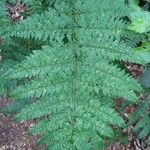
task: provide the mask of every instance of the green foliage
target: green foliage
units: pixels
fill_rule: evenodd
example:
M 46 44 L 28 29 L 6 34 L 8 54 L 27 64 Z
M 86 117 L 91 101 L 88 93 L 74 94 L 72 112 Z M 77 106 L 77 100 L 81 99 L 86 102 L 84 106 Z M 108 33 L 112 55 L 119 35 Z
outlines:
M 129 6 L 130 6 L 132 10 L 140 10 L 140 7 L 138 6 L 139 2 L 139 0 L 128 0 Z
M 129 29 L 135 31 L 139 33 L 143 33 L 148 32 L 150 31 L 150 12 L 141 10 L 139 11 L 135 11 L 130 14 L 130 16 L 132 23 L 128 28 Z
M 41 41 L 36 41 L 37 42 L 36 44 L 34 39 L 23 39 L 15 37 L 16 38 L 10 37 L 10 36 L 9 32 L 4 32 L 7 31 L 9 30 L 7 29 L 13 30 L 17 23 L 11 21 L 7 16 L 8 12 L 6 12 L 6 2 L 7 1 L 3 0 L 0 3 L 0 40 L 1 38 L 3 42 L 0 41 L 0 76 L 2 77 L 3 74 L 10 69 L 16 64 L 21 61 L 35 49 L 39 48 L 43 42 Z M 10 82 L 6 80 L 1 79 L 0 82 L 0 95 L 7 95 L 7 97 L 13 88 L 16 87 L 19 82 L 17 80 Z M 14 1 L 9 1 L 12 2 Z
M 141 42 L 140 46 L 134 48 L 134 49 L 137 54 L 138 55 L 144 59 L 147 64 L 147 67 L 146 67 L 144 72 L 141 76 L 139 80 L 142 85 L 145 89 L 145 93 L 144 93 L 146 96 L 148 91 L 149 93 L 150 83 L 150 70 L 149 66 L 150 60 L 150 37 L 149 39 L 150 33 L 149 35 L 150 27 L 150 13 L 148 9 L 147 9 L 149 6 L 148 2 L 143 8 L 141 8 L 138 6 L 138 2 L 133 4 L 133 0 L 131 3 L 132 10 L 133 10 L 131 14 L 130 13 L 130 18 L 132 23 L 127 28 L 136 32 L 142 36 L 144 35 L 146 37 L 141 40 L 138 40 Z M 136 110 L 133 114 L 130 119 L 130 123 L 133 125 L 134 125 L 133 131 L 137 137 L 135 137 L 139 139 L 143 139 L 143 138 L 147 140 L 147 144 L 150 145 L 150 125 L 149 127 L 150 121 L 150 110 L 149 112 L 150 106 L 150 96 L 147 96 L 146 100 L 141 100 L 138 104 L 138 106 Z
M 143 10 L 143 9 L 138 6 L 139 2 L 139 0 L 129 0 L 130 6 L 132 11 L 131 12 L 129 17 L 131 21 L 131 23 L 128 27 L 128 29 L 134 31 L 138 33 L 145 33 L 150 31 L 150 12 L 148 11 Z
M 0 96 L 7 95 L 9 95 L 12 90 L 16 87 L 16 81 L 15 80 L 10 82 L 6 80 L 0 80 Z M 8 59 L 0 63 L 0 76 L 4 76 L 2 75 L 4 74 L 16 64 L 16 62 L 12 60 Z
M 125 125 L 123 120 L 112 106 L 115 98 L 121 97 L 132 103 L 137 101 L 138 97 L 137 95 L 142 89 L 139 83 L 133 79 L 123 70 L 117 64 L 123 61 L 142 63 L 144 62 L 133 52 L 130 44 L 125 40 L 127 37 L 127 25 L 124 19 L 130 11 L 123 1 L 117 0 L 114 1 L 110 0 L 85 0 L 72 0 L 40 1 L 26 0 L 27 3 L 32 6 L 31 14 L 25 19 L 19 23 L 15 23 L 9 27 L 3 28 L 2 36 L 14 43 L 13 46 L 20 52 L 28 50 L 27 55 L 22 56 L 23 61 L 18 60 L 19 63 L 2 76 L 1 80 L 16 81 L 20 82 L 15 89 L 11 93 L 11 97 L 18 102 L 9 107 L 13 112 L 16 108 L 18 112 L 16 119 L 23 120 L 38 119 L 40 122 L 31 129 L 31 133 L 42 135 L 40 143 L 45 143 L 50 150 L 63 150 L 72 149 L 81 150 L 102 149 L 106 139 L 115 137 L 112 126 L 123 128 Z M 8 56 L 6 48 L 11 46 L 4 45 L 2 48 L 2 55 Z
M 147 64 L 150 63 L 150 42 L 145 42 L 143 43 L 138 47 L 134 48 L 134 49 L 139 56 L 143 58 L 143 61 L 144 59 Z
M 140 78 L 140 82 L 143 86 L 143 87 L 147 89 L 148 88 L 150 88 L 150 67 L 148 66 L 147 66 L 144 72 Z
M 150 97 L 149 97 L 145 100 L 141 100 L 141 102 L 140 102 L 138 107 L 134 114 L 131 116 L 130 121 L 133 123 L 137 122 L 136 123 L 136 124 L 133 130 L 135 132 L 139 132 L 138 137 L 140 139 L 145 138 L 146 136 L 148 144 L 150 144 L 150 124 L 149 126 L 150 120 L 150 114 L 149 110 L 150 106 Z

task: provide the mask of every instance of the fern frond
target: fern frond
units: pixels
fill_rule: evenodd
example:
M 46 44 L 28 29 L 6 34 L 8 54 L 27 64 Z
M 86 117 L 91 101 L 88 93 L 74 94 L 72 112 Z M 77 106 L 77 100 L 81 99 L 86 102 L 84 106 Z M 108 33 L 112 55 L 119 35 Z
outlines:
M 76 43 L 78 47 L 82 47 L 82 49 L 89 50 L 93 49 L 96 53 L 100 53 L 104 57 L 111 60 L 126 60 L 131 62 L 144 63 L 140 60 L 136 54 L 133 55 L 131 48 L 126 46 L 125 42 L 120 41 L 121 36 L 122 36 L 125 25 L 122 20 L 108 15 L 102 15 L 97 12 L 90 12 L 91 14 L 80 12 L 82 13 L 78 13 L 74 12 L 75 16 L 75 20 L 73 22 L 72 14 L 69 13 L 68 15 L 64 14 L 60 14 L 55 10 L 49 8 L 49 11 L 42 14 L 36 14 L 26 19 L 21 23 L 13 27 L 13 31 L 9 29 L 10 35 L 27 39 L 29 38 L 33 38 L 41 40 L 48 42 L 52 46 L 68 44 L 71 40 L 71 33 L 73 28 L 76 32 Z M 89 37 L 88 39 L 85 37 Z
M 67 27 L 68 21 L 70 21 L 68 16 L 64 15 L 60 17 L 57 16 L 61 15 L 56 11 L 52 9 L 48 10 L 50 11 L 40 14 L 36 14 L 30 17 L 29 17 L 21 22 L 20 24 L 15 24 L 17 25 L 13 26 L 13 31 L 11 28 L 5 31 L 5 32 L 9 32 L 11 36 L 14 36 L 24 38 L 26 39 L 33 38 L 37 40 L 39 39 L 40 40 L 42 39 L 43 41 L 48 39 L 49 41 L 53 41 L 56 36 L 63 39 L 64 38 L 63 34 L 67 32 L 66 31 L 64 32 L 63 33 L 61 29 Z M 59 25 L 58 23 L 59 21 Z M 55 40 L 57 40 L 56 38 Z
M 7 80 L 3 80 L 3 78 L 0 78 L 0 96 L 9 95 L 12 90 L 15 89 L 16 85 L 16 80 L 12 81 L 11 82 L 6 79 Z M 16 65 L 16 62 L 12 60 L 8 59 L 7 60 L 0 62 L 0 77 L 2 77 L 5 73 Z
M 123 35 L 123 39 L 124 38 L 126 43 L 132 47 L 136 47 L 139 43 L 144 41 L 148 38 L 147 37 L 145 33 L 143 34 L 137 33 L 133 31 L 127 30 L 126 30 Z
M 19 85 L 11 94 L 13 98 L 17 100 L 30 99 L 35 101 L 22 108 L 16 118 L 20 120 L 35 119 L 39 119 L 39 124 L 30 130 L 35 134 L 42 134 L 41 142 L 47 144 L 49 150 L 77 149 L 81 150 L 86 149 L 100 149 L 107 137 L 112 138 L 114 137 L 112 126 L 124 127 L 124 121 L 113 108 L 112 104 L 113 98 L 122 97 L 131 102 L 135 102 L 138 98 L 137 93 L 141 91 L 141 86 L 114 63 L 121 61 L 132 61 L 138 63 L 144 63 L 141 59 L 135 55 L 131 48 L 122 39 L 122 34 L 126 27 L 125 23 L 122 18 L 126 17 L 126 6 L 123 1 L 118 0 L 114 1 L 108 0 L 104 0 L 100 1 L 96 0 L 69 0 L 56 0 L 54 4 L 45 12 L 31 16 L 18 24 L 13 26 L 13 32 L 10 28 L 5 30 L 5 33 L 9 32 L 11 37 L 16 38 L 33 39 L 43 41 L 43 45 L 41 50 L 36 50 L 13 68 L 8 71 L 5 75 L 8 80 L 26 80 L 26 82 Z
M 52 48 L 47 46 L 41 51 L 34 51 L 34 55 L 32 55 L 26 60 L 19 64 L 15 69 L 11 71 L 10 76 L 15 79 L 22 78 L 32 78 L 37 76 L 37 79 L 34 80 L 26 85 L 21 86 L 12 93 L 15 99 L 27 97 L 28 98 L 39 97 L 47 95 L 54 92 L 58 90 L 65 89 L 69 90 L 72 87 L 67 85 L 71 83 L 73 71 L 73 67 L 71 57 L 71 50 L 63 48 Z M 86 59 L 81 60 L 78 61 L 78 68 L 80 72 L 78 74 L 78 79 L 77 83 L 82 87 L 87 86 L 85 90 L 92 91 L 91 86 L 94 86 L 94 88 L 97 88 L 97 94 L 101 89 L 105 95 L 123 97 L 126 99 L 133 101 L 136 101 L 137 97 L 134 93 L 134 90 L 139 91 L 141 90 L 140 85 L 130 77 L 127 75 L 116 66 L 110 64 L 106 61 L 100 61 L 100 57 L 95 56 L 98 54 L 86 51 L 86 52 L 82 53 L 86 56 L 81 56 Z M 91 55 L 90 56 L 86 55 L 86 53 Z M 127 94 L 123 91 L 128 91 Z
M 9 113 L 10 114 L 14 113 L 13 114 L 19 113 L 23 108 L 24 108 L 28 106 L 33 103 L 34 99 L 33 100 L 29 99 L 23 99 L 19 101 L 14 101 L 10 104 L 9 104 L 1 110 L 0 111 L 1 112 L 7 114 Z
M 59 145 L 59 148 L 63 148 L 61 144 L 65 141 L 63 140 L 68 140 L 67 146 L 69 143 L 69 139 L 71 135 L 72 125 L 74 124 L 74 134 L 72 138 L 75 140 L 73 145 L 71 146 L 74 147 L 78 147 L 80 142 L 82 141 L 85 145 L 86 147 L 93 148 L 97 146 L 95 144 L 89 141 L 94 141 L 95 136 L 94 135 L 96 134 L 99 141 L 96 142 L 102 142 L 101 136 L 108 137 L 113 137 L 113 130 L 107 125 L 109 124 L 116 125 L 122 127 L 124 126 L 124 122 L 113 109 L 109 106 L 101 105 L 101 101 L 104 99 L 95 100 L 87 99 L 86 102 L 78 102 L 78 107 L 76 107 L 76 111 L 75 113 L 77 118 L 74 123 L 71 120 L 71 117 L 69 112 L 72 112 L 69 105 L 69 97 L 64 97 L 57 99 L 50 99 L 48 98 L 38 102 L 24 109 L 17 115 L 17 119 L 24 120 L 28 119 L 43 118 L 43 121 L 42 121 L 31 129 L 31 133 L 36 134 L 40 134 L 44 135 L 45 134 L 50 136 L 51 134 L 52 138 L 48 137 L 47 142 L 48 140 L 48 145 L 54 144 L 54 146 Z M 47 115 L 51 115 L 47 118 L 49 119 L 44 119 Z M 33 111 L 35 112 L 33 116 Z M 61 143 L 60 142 L 61 140 L 63 142 Z M 118 120 L 118 122 L 115 121 Z
M 149 127 L 150 119 L 150 114 L 149 110 L 150 106 L 150 98 L 148 97 L 147 99 L 140 102 L 137 109 L 133 115 L 132 115 L 130 119 L 131 123 L 136 123 L 135 127 L 133 128 L 133 132 L 137 132 L 139 133 L 138 135 L 139 139 L 147 137 L 148 141 L 147 139 L 147 142 L 150 143 L 150 125 Z
M 5 26 L 9 25 L 9 19 L 8 21 L 7 17 L 5 13 L 5 8 L 6 10 L 5 5 L 5 0 L 1 0 L 0 3 L 0 36 L 3 31 L 1 30 L 5 28 L 3 27 L 7 27 Z

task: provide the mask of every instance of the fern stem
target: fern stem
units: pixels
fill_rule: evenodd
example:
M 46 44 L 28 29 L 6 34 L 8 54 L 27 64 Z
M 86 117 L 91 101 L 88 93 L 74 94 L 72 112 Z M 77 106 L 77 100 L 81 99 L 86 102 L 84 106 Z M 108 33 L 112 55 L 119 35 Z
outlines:
M 72 96 L 73 103 L 73 113 L 75 112 L 76 106 L 76 86 L 77 72 L 77 56 L 76 49 L 75 38 L 75 34 L 74 32 L 72 36 L 73 44 L 73 80 L 72 87 L 73 97 Z M 75 114 L 72 115 L 74 116 Z
M 73 74 L 72 89 L 72 96 L 71 107 L 73 110 L 73 116 L 75 115 L 74 112 L 75 112 L 76 100 L 76 85 L 77 71 L 77 58 L 76 47 L 76 43 L 75 41 L 76 37 L 75 32 L 75 28 L 71 28 L 72 35 L 71 39 L 72 41 L 72 57 L 73 63 L 72 61 L 73 65 Z M 75 22 L 74 8 L 73 6 L 72 14 L 72 18 Z M 74 1 L 72 0 L 70 0 L 71 5 L 74 6 Z
M 72 130 L 70 150 L 72 149 L 72 147 L 73 141 L 72 141 L 74 134 L 74 128 L 75 118 L 76 102 L 76 88 L 77 72 L 77 59 L 76 44 L 76 37 L 75 33 L 76 33 L 74 26 L 71 30 L 72 34 L 71 41 L 72 39 L 72 50 L 73 66 L 73 74 L 72 89 L 72 100 L 70 106 L 71 104 L 72 114 L 71 120 L 72 124 L 71 122 L 72 126 Z M 74 21 L 75 23 L 75 19 L 74 6 L 74 1 L 72 0 L 70 0 L 71 5 L 73 6 L 72 13 L 72 18 Z

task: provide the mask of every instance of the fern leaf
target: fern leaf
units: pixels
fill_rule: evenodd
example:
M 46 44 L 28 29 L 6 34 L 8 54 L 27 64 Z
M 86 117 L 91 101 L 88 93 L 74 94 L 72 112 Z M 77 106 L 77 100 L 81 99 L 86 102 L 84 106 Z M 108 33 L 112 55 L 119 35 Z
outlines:
M 20 23 L 13 26 L 13 31 L 9 28 L 4 31 L 9 32 L 11 37 L 16 38 L 32 39 L 43 41 L 41 50 L 36 50 L 13 68 L 8 71 L 5 75 L 8 80 L 25 80 L 26 82 L 19 85 L 11 94 L 14 99 L 22 101 L 24 99 L 31 99 L 32 102 L 21 109 L 16 118 L 19 120 L 38 119 L 40 122 L 31 129 L 32 134 L 42 134 L 41 142 L 46 144 L 48 149 L 53 150 L 80 149 L 101 149 L 106 138 L 113 138 L 114 134 L 112 126 L 117 126 L 121 128 L 125 126 L 123 119 L 119 115 L 113 108 L 112 103 L 114 98 L 122 97 L 131 102 L 135 102 L 138 98 L 137 93 L 143 90 L 138 82 L 133 79 L 117 66 L 114 62 L 127 61 L 132 61 L 138 63 L 144 63 L 141 59 L 135 55 L 131 48 L 122 39 L 123 31 L 127 28 L 123 19 L 127 14 L 126 6 L 123 1 L 118 0 L 114 1 L 108 0 L 104 0 L 100 1 L 96 0 L 75 0 L 77 1 L 56 0 L 52 6 L 42 13 L 38 14 L 34 14 Z
M 133 129 L 134 132 L 139 132 L 139 135 L 138 135 L 140 139 L 143 138 L 148 137 L 149 139 L 150 135 L 149 137 L 150 133 L 150 128 L 149 124 L 150 120 L 150 112 L 149 114 L 150 101 L 149 97 L 145 100 L 140 102 L 138 107 L 134 114 L 132 115 L 130 119 L 131 123 L 136 123 L 135 127 Z M 146 141 L 149 142 L 149 141 L 150 140 Z

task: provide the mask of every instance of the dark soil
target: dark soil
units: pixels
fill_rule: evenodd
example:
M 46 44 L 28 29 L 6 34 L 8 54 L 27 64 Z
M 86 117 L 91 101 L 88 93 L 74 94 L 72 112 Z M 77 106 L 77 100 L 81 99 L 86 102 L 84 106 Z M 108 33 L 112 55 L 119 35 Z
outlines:
M 30 121 L 26 122 L 17 122 L 13 120 L 13 116 L 11 115 L 7 115 L 0 113 L 0 150 L 43 150 L 43 148 L 39 146 L 36 145 L 36 140 L 37 142 L 38 138 L 37 136 L 30 136 L 27 132 L 30 127 L 33 126 L 34 123 Z M 1 100 L 0 101 L 0 110 L 2 109 L 11 102 L 9 99 L 5 98 Z

